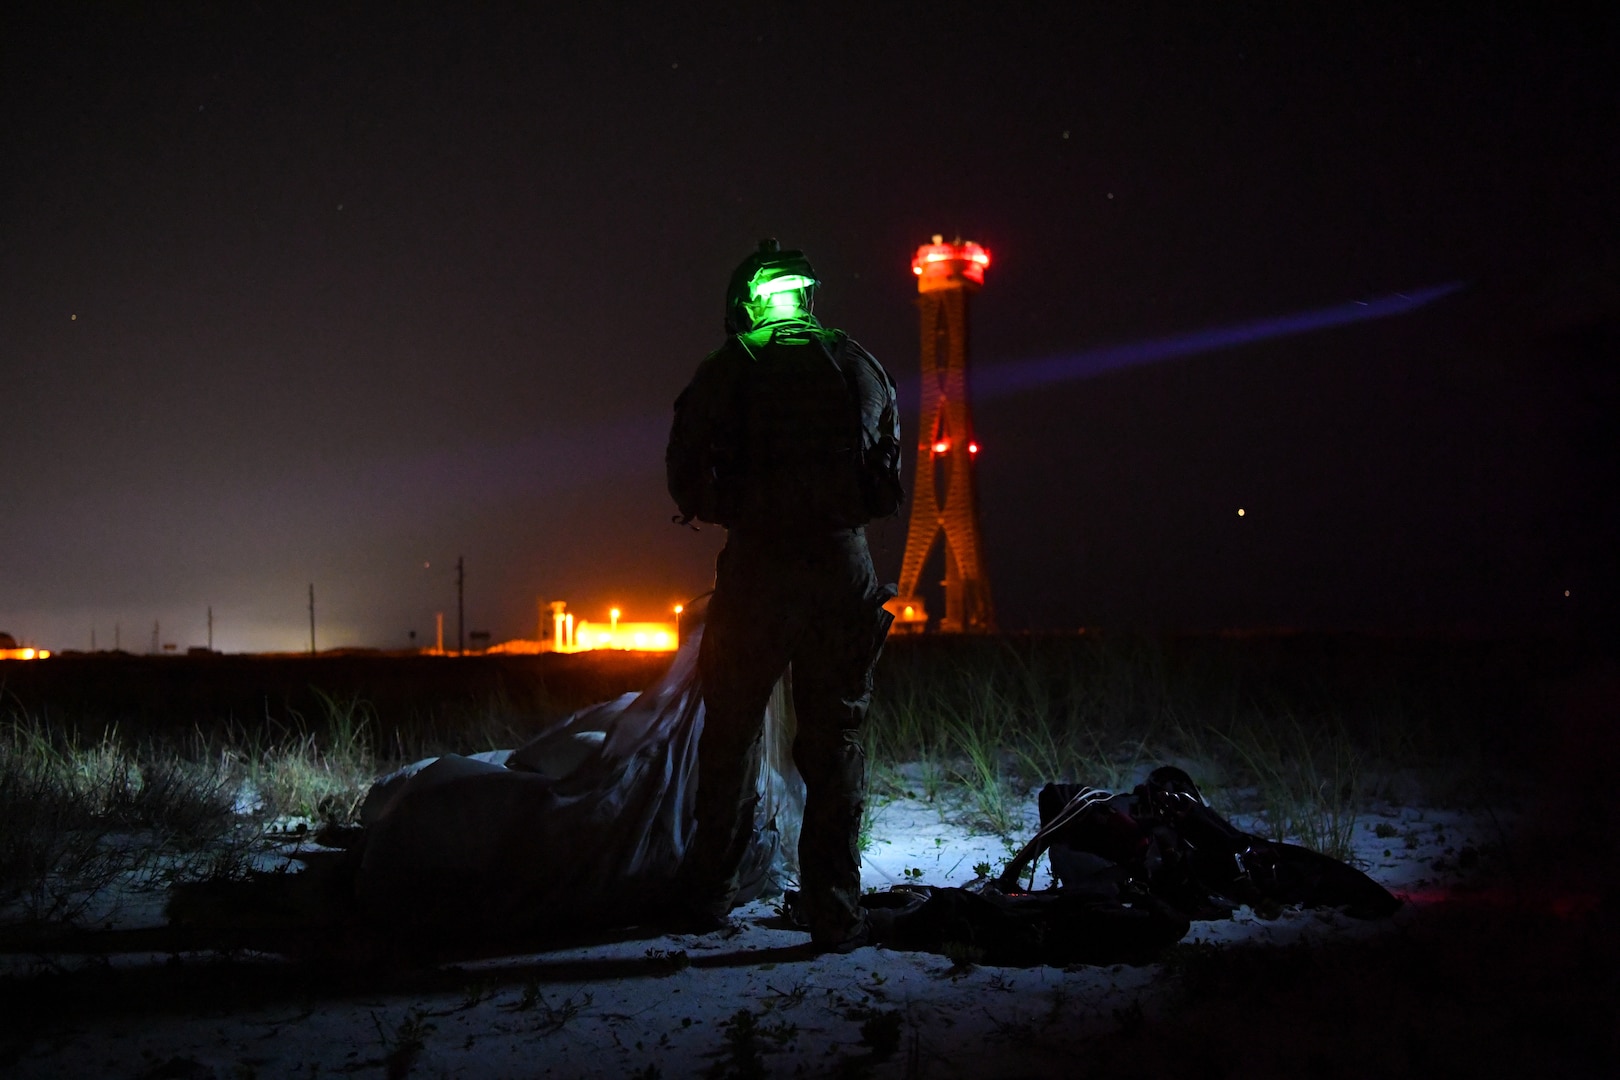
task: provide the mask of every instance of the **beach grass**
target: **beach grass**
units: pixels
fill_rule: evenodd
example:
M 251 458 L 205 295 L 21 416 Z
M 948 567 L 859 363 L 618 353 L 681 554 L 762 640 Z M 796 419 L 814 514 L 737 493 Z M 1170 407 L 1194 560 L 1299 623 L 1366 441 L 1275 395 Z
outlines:
M 1520 705 L 1499 678 L 1505 668 L 1488 650 L 1423 657 L 1387 643 L 1332 638 L 1244 640 L 1088 635 L 898 639 L 890 642 L 876 672 L 874 699 L 863 733 L 870 770 L 864 839 L 880 828 L 885 802 L 904 794 L 936 804 L 943 819 L 1012 841 L 1025 838 L 1038 787 L 1053 780 L 1127 791 L 1158 763 L 1186 769 L 1217 809 L 1259 832 L 1345 858 L 1358 815 L 1369 799 L 1413 795 L 1462 805 L 1485 788 L 1490 754 L 1511 747 Z M 241 874 L 259 843 L 294 830 L 353 824 L 373 778 L 406 762 L 442 752 L 471 752 L 518 744 L 566 711 L 584 689 L 552 685 L 543 697 L 451 697 L 387 715 L 362 695 L 315 692 L 308 713 L 289 708 L 249 724 L 236 715 L 180 733 L 127 734 L 116 721 L 61 716 L 53 704 L 0 696 L 0 903 L 11 917 L 68 922 L 95 908 L 95 897 L 119 884 Z

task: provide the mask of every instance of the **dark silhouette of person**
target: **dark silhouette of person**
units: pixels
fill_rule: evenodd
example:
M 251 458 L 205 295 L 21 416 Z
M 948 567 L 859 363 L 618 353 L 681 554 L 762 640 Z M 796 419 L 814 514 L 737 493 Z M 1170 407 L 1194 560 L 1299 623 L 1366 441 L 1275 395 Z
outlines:
M 699 746 L 694 838 L 678 875 L 689 927 L 715 930 L 726 924 L 753 822 L 763 714 L 775 684 L 788 670 L 796 722 L 792 756 L 807 790 L 799 844 L 800 894 L 796 908 L 819 948 L 848 951 L 870 940 L 871 928 L 860 904 L 858 832 L 864 802 L 865 762 L 860 731 L 872 694 L 872 672 L 893 617 L 883 606 L 896 592 L 876 578 L 865 536 L 867 522 L 896 512 L 903 498 L 895 385 L 879 362 L 841 331 L 823 327 L 812 312 L 817 276 L 804 255 L 767 240 L 733 272 L 726 296 L 726 343 L 706 358 L 677 401 L 666 456 L 668 486 L 684 524 L 695 518 L 727 528 L 698 662 L 706 716 Z

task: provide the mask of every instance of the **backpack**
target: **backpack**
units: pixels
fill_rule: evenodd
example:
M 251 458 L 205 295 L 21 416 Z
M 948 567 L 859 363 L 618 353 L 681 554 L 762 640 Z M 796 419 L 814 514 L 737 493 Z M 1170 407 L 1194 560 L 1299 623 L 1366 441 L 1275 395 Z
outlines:
M 682 409 L 708 412 L 708 437 L 688 445 L 672 437 L 669 455 L 671 491 L 685 516 L 731 527 L 742 526 L 780 532 L 817 531 L 856 527 L 897 512 L 903 500 L 894 384 L 879 363 L 841 332 L 749 345 L 733 337 L 715 357 L 714 380 L 700 389 L 697 378 L 678 403 L 676 432 L 683 431 Z

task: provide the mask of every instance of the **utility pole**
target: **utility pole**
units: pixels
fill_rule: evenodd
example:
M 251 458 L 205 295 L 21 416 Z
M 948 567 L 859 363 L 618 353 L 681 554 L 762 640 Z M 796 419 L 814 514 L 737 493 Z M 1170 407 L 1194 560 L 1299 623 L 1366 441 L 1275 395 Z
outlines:
M 213 651 L 213 619 L 211 605 L 209 605 L 207 611 L 208 637 L 207 645 L 210 653 Z
M 458 619 L 458 656 L 464 656 L 464 558 L 458 555 L 457 568 Z
M 154 620 L 154 625 L 152 633 L 151 652 L 154 656 L 161 653 L 160 638 L 160 626 L 159 621 Z
M 115 642 L 114 651 L 121 651 L 121 623 L 115 620 Z
M 313 584 L 311 582 L 308 587 L 308 596 L 310 631 L 310 652 L 312 656 L 316 654 L 315 604 L 315 596 Z
M 90 639 L 90 651 L 93 653 L 97 651 L 96 644 L 96 630 L 94 624 L 92 624 Z

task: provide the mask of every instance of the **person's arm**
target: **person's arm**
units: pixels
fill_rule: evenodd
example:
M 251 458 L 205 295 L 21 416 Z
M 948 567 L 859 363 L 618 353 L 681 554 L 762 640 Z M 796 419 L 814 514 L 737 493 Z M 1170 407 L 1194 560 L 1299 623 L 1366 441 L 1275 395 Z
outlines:
M 714 452 L 718 439 L 718 424 L 725 394 L 725 375 L 722 351 L 710 355 L 699 367 L 692 380 L 675 401 L 673 421 L 666 449 L 666 485 L 679 510 L 678 523 L 687 525 L 694 519 L 715 522 L 717 496 L 714 471 Z
M 896 385 L 881 363 L 857 343 L 846 338 L 841 345 L 849 353 L 858 373 L 853 383 L 863 418 L 863 440 L 870 439 L 870 444 L 862 447 L 868 513 L 876 517 L 887 517 L 897 512 L 905 498 L 902 471 L 902 448 Z

